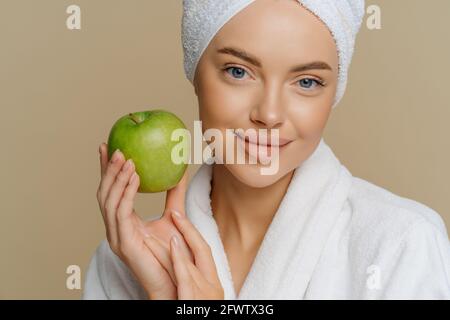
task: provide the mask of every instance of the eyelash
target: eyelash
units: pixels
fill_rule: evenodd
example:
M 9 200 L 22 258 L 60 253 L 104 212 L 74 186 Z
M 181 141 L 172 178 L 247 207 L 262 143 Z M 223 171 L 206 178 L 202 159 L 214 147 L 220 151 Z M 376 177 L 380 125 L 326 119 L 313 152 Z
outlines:
M 324 87 L 325 85 L 326 84 L 322 81 L 318 79 L 312 78 L 302 78 L 295 82 L 300 82 L 302 80 L 313 80 L 316 84 L 321 86 Z M 232 66 L 228 66 L 224 68 L 223 71 L 227 72 L 229 74 L 227 71 L 230 69 L 240 69 L 247 73 L 248 72 L 244 69 L 240 67 Z M 233 79 L 237 79 L 235 78 L 233 77 Z M 308 90 L 307 88 L 306 90 Z

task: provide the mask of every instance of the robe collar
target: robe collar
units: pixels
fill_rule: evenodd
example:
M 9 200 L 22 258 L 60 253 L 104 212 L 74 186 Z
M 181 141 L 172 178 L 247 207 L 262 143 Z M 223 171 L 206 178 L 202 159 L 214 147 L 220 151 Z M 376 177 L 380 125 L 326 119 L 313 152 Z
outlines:
M 303 299 L 317 262 L 330 233 L 341 212 L 351 187 L 352 175 L 340 162 L 322 138 L 312 154 L 296 168 L 287 190 L 273 219 L 269 226 L 247 276 L 238 295 L 235 292 L 230 268 L 217 225 L 212 213 L 210 196 L 212 172 L 212 165 L 202 164 L 189 184 L 186 196 L 186 214 L 210 246 L 224 292 L 226 300 L 241 299 Z

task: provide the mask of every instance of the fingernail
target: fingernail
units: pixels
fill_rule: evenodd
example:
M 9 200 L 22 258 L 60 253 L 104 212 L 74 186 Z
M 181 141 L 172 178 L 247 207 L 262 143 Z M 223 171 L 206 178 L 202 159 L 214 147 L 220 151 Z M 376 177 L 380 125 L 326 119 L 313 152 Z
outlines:
M 134 183 L 137 177 L 137 173 L 135 172 L 134 172 L 130 180 L 130 183 Z
M 119 149 L 116 149 L 113 154 L 111 158 L 111 162 L 114 163 L 119 159 L 119 155 L 120 151 Z
M 132 159 L 128 159 L 123 167 L 122 171 L 123 170 L 125 172 L 130 168 L 132 161 Z
M 173 243 L 175 247 L 178 247 L 179 245 L 178 237 L 175 235 L 173 236 L 172 237 Z
M 182 217 L 182 216 L 178 211 L 174 210 L 172 210 L 173 214 L 176 218 L 181 219 Z

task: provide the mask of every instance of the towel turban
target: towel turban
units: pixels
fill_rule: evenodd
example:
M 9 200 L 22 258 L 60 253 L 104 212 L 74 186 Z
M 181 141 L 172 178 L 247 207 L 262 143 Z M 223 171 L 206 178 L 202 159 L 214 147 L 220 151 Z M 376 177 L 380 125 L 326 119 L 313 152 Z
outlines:
M 184 53 L 184 68 L 187 79 L 193 84 L 196 68 L 201 56 L 214 36 L 225 23 L 255 0 L 183 0 L 182 35 L 182 42 Z M 338 53 L 339 61 L 338 81 L 336 94 L 332 108 L 336 106 L 343 96 L 347 85 L 347 75 L 354 50 L 356 36 L 361 26 L 365 11 L 365 0 L 296 0 L 322 21 L 329 29 L 335 41 Z

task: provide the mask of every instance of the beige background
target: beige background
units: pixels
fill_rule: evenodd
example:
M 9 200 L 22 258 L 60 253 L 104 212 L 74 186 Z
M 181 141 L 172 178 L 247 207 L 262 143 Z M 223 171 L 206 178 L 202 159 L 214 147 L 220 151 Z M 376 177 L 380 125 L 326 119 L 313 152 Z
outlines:
M 67 1 L 63 0 L 1 0 L 0 5 L 0 47 L 1 165 L 0 282 L 0 299 L 79 299 L 82 291 L 66 289 L 66 267 L 74 263 L 82 268 L 82 280 L 90 258 L 98 244 L 105 236 L 95 194 L 99 181 L 98 145 L 107 139 L 110 127 L 117 118 L 128 112 L 163 107 L 178 114 L 191 130 L 197 115 L 197 102 L 192 87 L 183 74 L 180 28 L 182 8 L 181 0 L 158 0 L 154 1 L 128 0 Z M 331 117 L 325 133 L 325 140 L 354 175 L 366 179 L 395 193 L 424 203 L 440 213 L 450 227 L 450 192 L 449 107 L 450 45 L 448 41 L 450 2 L 446 0 L 434 0 L 427 7 L 419 0 L 367 0 L 365 5 L 378 4 L 382 10 L 382 30 L 370 31 L 364 25 L 359 35 L 346 95 Z M 136 209 L 142 215 L 160 214 L 165 196 L 161 194 L 138 194 Z M 82 30 L 72 32 L 66 28 L 66 6 L 76 3 L 82 7 Z M 193 175 L 198 166 L 189 169 Z

